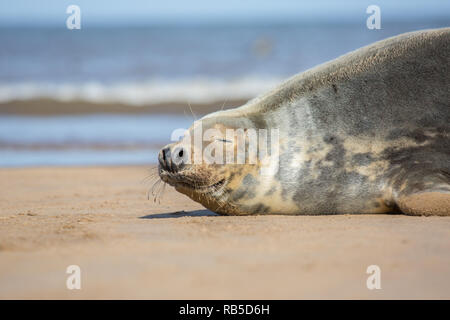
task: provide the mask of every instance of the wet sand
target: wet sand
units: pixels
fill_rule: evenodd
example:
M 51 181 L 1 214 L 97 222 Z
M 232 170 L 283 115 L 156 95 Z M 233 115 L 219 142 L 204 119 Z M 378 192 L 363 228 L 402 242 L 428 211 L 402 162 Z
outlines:
M 421 298 L 450 299 L 450 217 L 415 217 L 399 215 L 274 216 L 229 217 L 216 215 L 168 187 L 160 204 L 147 199 L 148 183 L 142 182 L 149 172 L 148 167 L 99 167 L 95 168 L 58 168 L 0 169 L 0 298 L 51 298 L 74 299 L 84 298 L 215 299 L 241 299 L 366 298 L 370 299 Z M 66 267 L 75 264 L 81 267 L 81 290 L 67 290 L 66 285 Z M 381 268 L 381 290 L 368 290 L 366 268 L 374 264 Z
M 240 106 L 246 103 L 248 100 L 233 100 L 219 101 L 207 103 L 187 103 L 174 102 L 160 103 L 148 105 L 129 105 L 118 103 L 95 103 L 83 101 L 60 101 L 42 98 L 44 99 L 26 100 L 19 100 L 0 103 L 0 115 L 48 116 L 83 114 L 181 114 L 185 113 L 189 115 L 194 112 L 196 116 L 204 115 L 222 109 L 226 109 Z

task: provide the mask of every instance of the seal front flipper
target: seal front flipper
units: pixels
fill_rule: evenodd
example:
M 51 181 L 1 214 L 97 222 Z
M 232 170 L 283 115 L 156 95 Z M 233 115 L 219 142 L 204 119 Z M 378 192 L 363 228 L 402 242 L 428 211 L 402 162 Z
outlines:
M 450 172 L 439 170 L 427 171 L 420 170 L 410 173 L 403 177 L 401 181 L 394 188 L 394 192 L 396 203 L 400 210 L 404 213 L 410 215 L 425 215 L 450 216 Z

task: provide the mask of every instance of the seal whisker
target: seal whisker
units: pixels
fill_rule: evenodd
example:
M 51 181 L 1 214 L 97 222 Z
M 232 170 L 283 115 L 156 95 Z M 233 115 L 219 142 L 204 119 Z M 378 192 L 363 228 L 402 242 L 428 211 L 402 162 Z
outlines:
M 220 111 L 222 111 L 225 105 L 228 100 L 228 98 L 226 98 L 223 103 L 221 108 Z
M 151 183 L 153 179 L 155 179 L 159 178 L 158 173 L 153 173 L 143 178 L 140 183 L 143 184 L 148 183 L 146 182 L 150 182 Z
M 155 187 L 159 185 L 162 181 L 163 180 L 160 179 L 156 180 L 153 184 L 148 190 L 147 195 L 147 197 L 148 201 L 150 198 L 150 192 L 153 196 L 154 194 Z
M 159 183 L 156 191 L 154 197 L 154 202 L 158 201 L 158 204 L 160 204 L 160 197 L 159 197 L 161 190 L 164 185 L 164 181 L 163 183 L 161 179 L 161 183 Z
M 162 190 L 160 194 L 160 203 L 162 199 L 163 199 L 167 184 L 168 183 L 163 182 L 163 185 Z
M 153 179 L 154 178 L 159 178 L 159 171 L 157 166 L 151 168 L 147 171 L 149 172 L 148 175 L 143 178 L 140 183 L 143 184 L 149 181 L 151 182 Z
M 191 104 L 190 106 L 190 102 L 188 102 L 188 105 L 194 120 L 195 122 L 197 119 L 197 118 L 195 114 L 192 109 Z

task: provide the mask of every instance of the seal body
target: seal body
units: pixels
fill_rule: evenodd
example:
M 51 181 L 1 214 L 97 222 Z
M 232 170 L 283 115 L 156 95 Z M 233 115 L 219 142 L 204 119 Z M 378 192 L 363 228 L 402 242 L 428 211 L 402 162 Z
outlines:
M 201 123 L 203 128 L 215 128 L 222 132 L 231 128 L 279 129 L 279 162 L 262 176 L 259 164 L 184 164 L 172 167 L 168 161 L 169 154 L 191 142 L 185 140 L 169 145 L 160 152 L 160 175 L 162 179 L 211 210 L 223 214 L 319 214 L 400 212 L 421 215 L 450 215 L 450 28 L 407 33 L 372 44 L 290 78 L 278 87 L 238 108 L 213 113 L 195 122 L 190 132 Z M 237 143 L 226 139 L 224 145 Z

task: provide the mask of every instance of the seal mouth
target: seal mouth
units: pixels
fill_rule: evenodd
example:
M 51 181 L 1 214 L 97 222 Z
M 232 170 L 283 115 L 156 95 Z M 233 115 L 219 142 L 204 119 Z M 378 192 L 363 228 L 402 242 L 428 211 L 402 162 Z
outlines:
M 196 181 L 178 173 L 173 173 L 166 170 L 160 168 L 159 173 L 160 176 L 163 181 L 176 188 L 179 187 L 189 189 L 198 192 L 204 193 L 208 193 L 215 192 L 221 189 L 226 183 L 226 179 L 224 178 L 212 184 L 205 184 L 199 181 Z
M 195 190 L 195 191 L 205 193 L 217 191 L 219 189 L 225 184 L 225 179 L 221 179 L 221 180 L 213 184 L 209 185 L 200 185 L 192 184 L 181 181 L 177 182 L 175 186 L 175 187 L 179 186 Z

